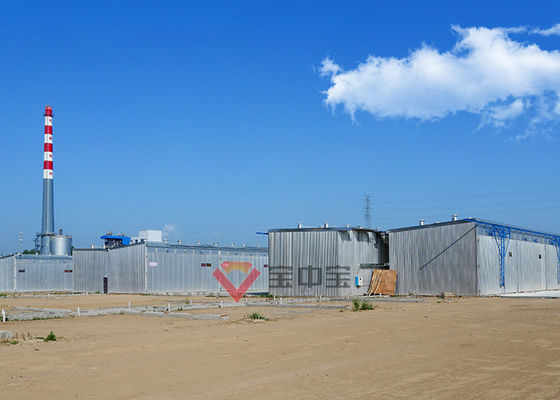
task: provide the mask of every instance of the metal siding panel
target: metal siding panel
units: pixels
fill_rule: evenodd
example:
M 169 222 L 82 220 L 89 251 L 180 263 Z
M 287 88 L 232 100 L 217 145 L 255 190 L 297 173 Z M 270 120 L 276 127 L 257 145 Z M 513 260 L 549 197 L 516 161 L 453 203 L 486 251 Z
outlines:
M 109 258 L 108 251 L 104 249 L 74 249 L 73 253 L 74 271 L 74 291 L 79 292 L 87 292 L 94 293 L 96 292 L 103 293 L 103 277 L 108 275 L 108 268 Z
M 268 263 L 267 249 L 229 248 L 222 247 L 206 248 L 185 246 L 176 248 L 163 246 L 159 247 L 151 245 L 148 248 L 148 263 L 153 265 L 148 267 L 148 292 L 153 293 L 216 293 L 225 291 L 211 273 L 225 261 L 237 261 L 250 262 L 261 274 L 249 289 L 247 293 L 268 292 L 268 271 L 263 266 Z M 238 287 L 247 276 L 240 271 L 231 271 L 227 276 L 234 286 Z M 211 264 L 211 267 L 204 267 L 200 264 Z
M 26 292 L 31 291 L 73 291 L 73 273 L 65 272 L 67 270 L 72 270 L 72 257 L 36 255 L 15 256 L 16 270 L 16 291 Z M 20 270 L 26 272 L 19 272 Z
M 265 253 L 257 253 L 241 252 L 237 250 L 227 250 L 225 251 L 221 251 L 221 255 L 215 254 L 213 257 L 212 272 L 215 268 L 214 265 L 217 267 L 223 263 L 229 261 L 248 262 L 260 272 L 259 276 L 251 286 L 248 292 L 251 293 L 264 292 L 268 292 L 268 269 L 263 266 L 268 263 L 268 255 Z M 235 287 L 239 287 L 247 276 L 242 271 L 231 271 L 227 276 Z M 224 289 L 219 285 L 219 290 L 224 291 Z
M 499 287 L 499 262 L 498 249 L 494 238 L 483 234 L 479 234 L 478 250 L 480 270 L 479 281 L 480 294 L 485 295 L 554 289 L 559 287 L 556 275 L 556 252 L 553 245 L 526 240 L 511 239 L 507 248 L 505 264 L 505 287 Z
M 10 257 L 5 257 L 0 259 L 0 291 L 4 292 L 7 291 L 14 291 L 14 265 L 15 255 Z
M 391 269 L 397 270 L 396 294 L 407 294 L 410 292 L 418 293 L 418 275 L 413 267 L 419 264 L 417 258 L 418 252 L 416 246 L 416 242 L 412 240 L 411 236 L 414 236 L 408 231 L 389 233 L 389 260 Z
M 279 296 L 287 296 L 294 295 L 293 288 L 294 281 L 292 259 L 292 236 L 284 232 L 269 232 L 268 238 L 269 246 L 269 290 L 271 294 Z
M 523 253 L 518 250 L 518 241 L 514 240 L 511 240 L 508 246 L 505 263 L 504 265 L 505 271 L 504 293 L 513 293 L 518 292 L 519 286 L 518 278 L 519 280 L 518 266 L 520 263 L 520 258 L 523 258 Z M 508 256 L 510 252 L 515 255 L 515 258 Z M 499 257 L 497 267 L 499 272 Z M 496 255 L 497 253 L 497 247 L 495 247 Z
M 513 261 L 512 266 L 517 276 L 517 287 L 512 287 L 511 290 L 520 292 L 542 290 L 546 290 L 546 274 L 544 261 L 542 256 L 545 252 L 544 244 L 525 241 L 514 240 L 516 247 L 510 259 Z M 541 258 L 539 259 L 539 254 Z
M 360 268 L 360 264 L 382 263 L 385 262 L 383 248 L 384 244 L 380 235 L 371 233 L 356 231 L 352 231 L 348 241 L 342 235 L 340 236 L 339 265 L 350 267 L 350 286 L 346 289 L 341 289 L 339 294 L 345 296 L 363 295 L 367 292 L 372 275 L 373 269 L 369 268 Z M 357 275 L 363 278 L 364 285 L 360 287 L 356 286 L 354 280 Z
M 109 258 L 108 291 L 111 293 L 144 293 L 145 289 L 145 257 L 144 257 L 146 246 L 144 243 L 139 245 L 132 245 L 109 250 Z
M 270 264 L 269 279 L 270 293 L 279 296 L 326 296 L 335 297 L 362 294 L 367 288 L 368 281 L 364 279 L 366 287 L 356 288 L 354 284 L 354 277 L 359 274 L 369 275 L 371 271 L 360 271 L 360 263 L 379 263 L 379 254 L 380 238 L 378 234 L 372 234 L 372 240 L 361 240 L 359 236 L 368 234 L 352 230 L 344 231 L 324 229 L 326 230 L 277 231 L 269 232 L 269 260 Z M 336 286 L 337 277 L 347 278 L 346 287 Z M 344 270 L 340 268 L 349 267 L 347 273 L 343 275 L 336 275 Z M 287 287 L 278 287 L 282 284 L 288 285 L 288 279 L 291 275 L 291 284 Z
M 337 253 L 336 238 L 337 232 L 329 231 L 305 231 L 301 232 L 290 232 L 293 249 L 291 266 L 293 267 L 293 287 L 291 295 L 302 296 L 336 295 L 334 288 L 327 290 L 325 281 L 324 272 L 327 266 L 333 266 L 337 265 Z
M 444 225 L 389 232 L 389 248 L 391 269 L 397 270 L 396 294 L 407 294 L 411 292 L 427 295 L 434 295 L 443 292 L 451 292 L 461 295 L 476 295 L 476 227 L 474 223 L 458 223 Z
M 504 293 L 504 288 L 500 287 L 500 276 L 498 249 L 494 238 L 479 233 L 477 236 L 477 255 L 479 268 L 478 281 L 478 290 L 480 295 L 490 295 Z
M 558 255 L 557 250 L 554 245 L 548 244 L 545 247 L 545 264 L 546 286 L 546 290 L 560 289 L 560 284 L 558 281 Z

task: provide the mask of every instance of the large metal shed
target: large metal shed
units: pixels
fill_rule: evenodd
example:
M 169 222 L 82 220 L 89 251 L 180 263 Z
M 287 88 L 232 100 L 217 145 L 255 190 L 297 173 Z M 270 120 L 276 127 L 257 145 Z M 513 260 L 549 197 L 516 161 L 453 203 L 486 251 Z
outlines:
M 397 270 L 396 294 L 408 294 L 435 295 L 444 292 L 452 292 L 459 295 L 491 295 L 556 289 L 560 289 L 560 269 L 559 250 L 560 236 L 553 234 L 476 219 L 461 220 L 389 230 L 389 256 L 391 269 Z
M 50 291 L 73 291 L 73 265 L 71 256 L 31 255 L 24 255 L 18 254 L 0 258 L 0 291 L 19 292 Z
M 108 269 L 109 263 L 108 250 L 104 249 L 74 249 L 73 254 L 74 267 L 74 291 L 79 292 L 104 293 L 104 278 L 108 276 L 109 271 Z
M 77 291 L 88 292 L 103 292 L 104 279 L 108 293 L 142 293 L 171 294 L 175 293 L 188 294 L 227 293 L 223 287 L 213 275 L 215 271 L 221 269 L 233 286 L 239 287 L 249 272 L 255 270 L 258 276 L 249 288 L 248 293 L 268 293 L 268 252 L 267 248 L 201 245 L 170 244 L 150 242 L 136 244 L 107 250 L 101 249 L 74 249 L 74 258 L 76 274 L 75 286 Z M 247 270 L 227 268 L 236 262 Z
M 279 296 L 329 296 L 340 297 L 364 294 L 368 288 L 373 269 L 387 267 L 388 251 L 385 235 L 380 231 L 358 228 L 332 228 L 310 228 L 276 229 L 268 230 L 269 248 L 269 290 L 271 294 Z

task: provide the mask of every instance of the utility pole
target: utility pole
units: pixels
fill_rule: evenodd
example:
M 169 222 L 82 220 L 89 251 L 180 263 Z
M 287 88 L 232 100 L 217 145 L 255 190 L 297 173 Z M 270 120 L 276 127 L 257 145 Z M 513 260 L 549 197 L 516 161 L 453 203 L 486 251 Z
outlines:
M 372 220 L 371 213 L 371 207 L 370 202 L 371 204 L 370 196 L 366 194 L 364 197 L 364 222 L 365 228 L 370 229 L 371 227 L 371 218 Z

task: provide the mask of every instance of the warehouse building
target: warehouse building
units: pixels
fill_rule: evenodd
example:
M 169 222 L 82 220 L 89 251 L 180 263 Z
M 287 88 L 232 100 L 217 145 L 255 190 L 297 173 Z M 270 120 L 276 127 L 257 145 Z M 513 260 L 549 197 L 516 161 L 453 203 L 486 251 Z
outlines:
M 395 294 L 439 295 L 443 292 L 449 292 L 459 295 L 490 295 L 560 289 L 560 257 L 559 252 L 560 236 L 548 233 L 475 219 L 454 220 L 448 222 L 394 229 L 386 232 L 357 228 L 310 228 L 276 229 L 269 231 L 269 286 L 271 294 L 279 296 L 328 296 L 341 297 L 367 294 L 375 269 L 389 269 L 397 271 Z
M 268 231 L 269 247 L 269 293 L 278 296 L 344 296 L 361 295 L 366 293 L 374 268 L 388 268 L 388 250 L 387 239 L 384 233 L 374 230 L 358 228 L 340 228 L 324 226 L 319 228 L 274 229 Z
M 397 270 L 396 294 L 404 295 L 408 294 L 435 295 L 444 292 L 452 292 L 458 295 L 486 295 L 560 289 L 560 267 L 559 250 L 560 236 L 548 233 L 475 219 L 461 220 L 389 230 L 389 256 L 391 269 Z
M 73 256 L 35 255 L 13 255 L 0 258 L 0 292 L 67 291 L 99 293 L 224 294 L 241 287 L 251 294 L 268 292 L 277 296 L 323 296 L 342 297 L 366 294 L 376 270 L 389 269 L 397 271 L 395 294 L 438 295 L 445 291 L 461 295 L 490 295 L 560 289 L 560 235 L 475 219 L 465 219 L 389 230 L 385 232 L 362 228 L 338 227 L 275 229 L 268 232 L 269 248 L 172 244 L 146 241 L 104 249 L 74 249 Z
M 247 293 L 268 293 L 268 252 L 267 248 L 224 246 L 171 244 L 159 242 L 142 242 L 136 244 L 108 249 L 74 249 L 74 287 L 77 292 L 122 293 L 189 294 L 228 293 L 221 281 L 227 280 L 233 287 L 238 288 L 243 284 L 250 284 Z
M 71 256 L 35 255 L 18 255 L 11 255 L 0 258 L 0 291 L 19 292 L 50 291 L 73 291 L 73 265 Z

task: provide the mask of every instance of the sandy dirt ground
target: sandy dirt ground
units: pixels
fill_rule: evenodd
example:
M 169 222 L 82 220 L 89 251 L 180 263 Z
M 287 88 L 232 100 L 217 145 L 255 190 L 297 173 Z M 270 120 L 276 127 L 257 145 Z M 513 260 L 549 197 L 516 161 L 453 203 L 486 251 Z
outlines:
M 455 298 L 450 300 L 429 299 L 422 303 L 376 303 L 373 311 L 260 307 L 220 308 L 203 312 L 229 315 L 230 319 L 213 321 L 166 317 L 118 315 L 31 321 L 9 321 L 0 327 L 13 332 L 44 336 L 52 331 L 59 337 L 55 343 L 34 341 L 0 345 L 0 399 L 228 399 L 232 398 L 303 399 L 495 399 L 560 399 L 560 299 Z M 0 304 L 11 307 L 98 308 L 115 306 L 164 304 L 171 300 L 182 301 L 185 297 L 92 295 L 42 298 L 0 298 Z M 254 312 L 270 317 L 269 321 L 253 322 L 243 317 Z

